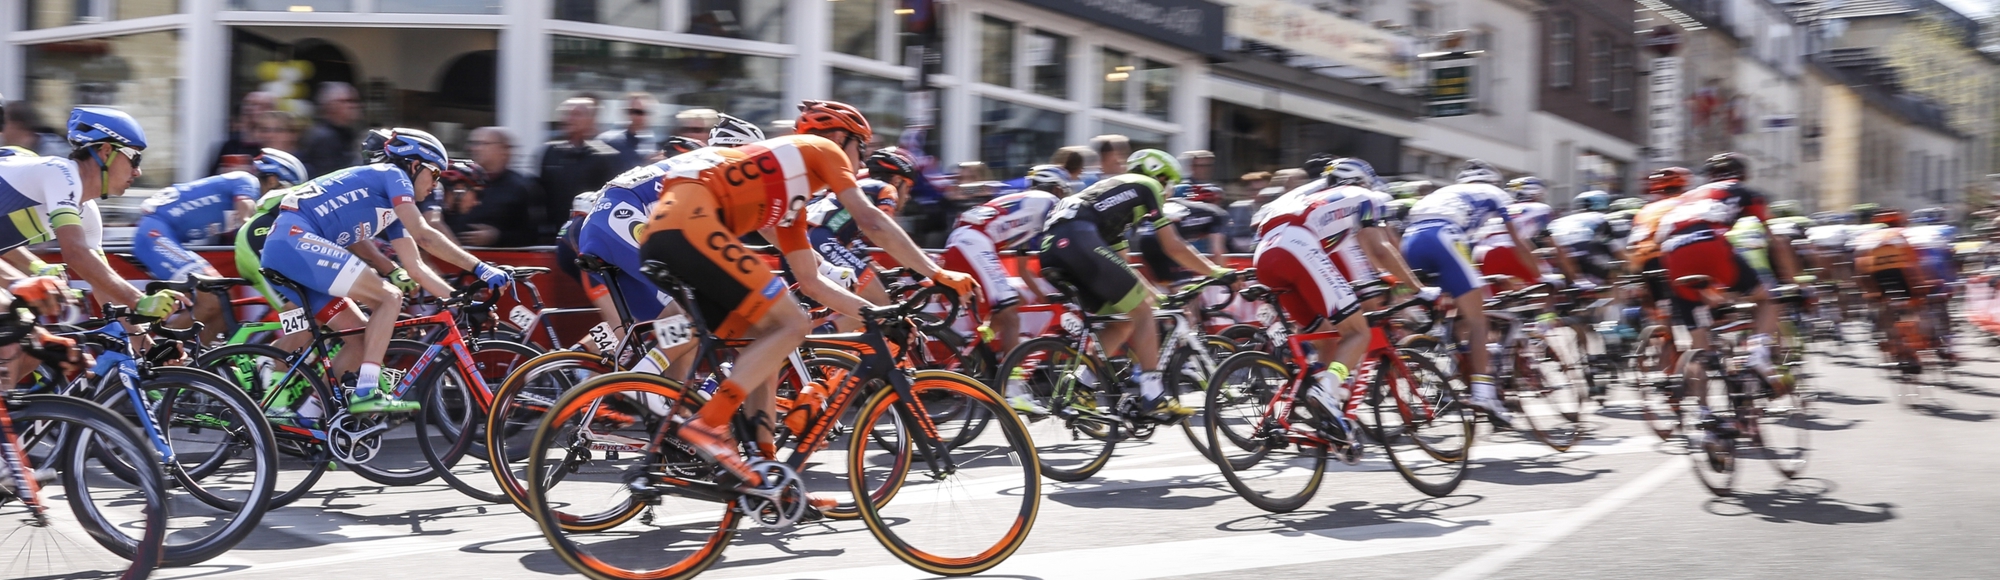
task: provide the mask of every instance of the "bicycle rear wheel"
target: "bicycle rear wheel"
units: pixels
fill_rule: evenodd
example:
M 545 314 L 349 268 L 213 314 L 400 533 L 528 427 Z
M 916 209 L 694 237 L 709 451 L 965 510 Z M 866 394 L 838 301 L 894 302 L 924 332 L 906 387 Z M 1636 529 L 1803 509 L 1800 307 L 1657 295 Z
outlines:
M 1417 350 L 1400 351 L 1401 363 L 1385 355 L 1376 361 L 1373 389 L 1383 399 L 1373 404 L 1374 432 L 1380 434 L 1379 441 L 1399 474 L 1417 490 L 1434 497 L 1450 495 L 1465 478 L 1469 464 L 1469 450 L 1475 438 L 1476 418 L 1471 408 L 1464 403 L 1461 391 L 1427 356 Z
M 405 400 L 425 403 L 426 408 L 408 412 L 346 415 L 341 425 L 329 426 L 351 433 L 369 433 L 358 438 L 361 442 L 349 447 L 350 458 L 339 457 L 341 443 L 346 437 L 334 435 L 329 442 L 336 450 L 336 459 L 341 466 L 374 483 L 389 486 L 411 486 L 429 482 L 439 475 L 418 445 L 398 444 L 402 442 L 421 439 L 427 435 L 420 424 L 423 414 L 438 412 L 429 401 L 435 386 L 411 379 L 411 386 L 400 395 Z M 383 368 L 409 370 L 424 359 L 430 345 L 407 339 L 395 339 L 387 350 Z M 378 447 L 371 452 L 361 450 L 371 442 Z M 449 364 L 442 357 L 431 364 Z
M 1734 432 L 1709 425 L 1691 427 L 1686 436 L 1689 457 L 1699 482 L 1711 493 L 1719 497 L 1732 497 L 1739 471 L 1738 466 L 1744 441 Z M 1740 426 L 1744 418 L 1730 402 L 1730 378 L 1719 370 L 1720 362 L 1719 357 L 1705 356 L 1699 372 L 1707 384 L 1707 399 L 1714 410 L 1714 424 L 1728 423 Z
M 994 379 L 1001 383 L 995 390 L 1013 396 L 1025 394 L 1050 414 L 1024 416 L 1043 475 L 1058 481 L 1072 482 L 1090 478 L 1107 464 L 1117 441 L 1126 434 L 1121 422 L 1098 399 L 1102 384 L 1109 371 L 1077 351 L 1066 337 L 1042 337 L 1022 343 L 1010 353 Z
M 1327 444 L 1293 431 L 1308 429 L 1309 421 L 1294 410 L 1286 422 L 1294 426 L 1288 429 L 1271 413 L 1272 401 L 1295 385 L 1284 364 L 1270 354 L 1258 351 L 1244 351 L 1225 359 L 1212 378 L 1205 411 L 1207 436 L 1214 460 L 1230 485 L 1240 496 L 1259 508 L 1276 513 L 1292 512 L 1310 501 L 1322 481 L 1326 464 Z
M 948 371 L 918 371 L 910 387 L 913 402 L 891 388 L 882 388 L 861 409 L 856 432 L 891 433 L 904 440 L 930 439 L 937 445 L 905 444 L 900 457 L 860 437 L 850 437 L 848 464 L 850 487 L 870 532 L 897 558 L 928 573 L 957 576 L 983 572 L 1009 558 L 1026 540 L 1038 514 L 1041 492 L 1034 446 L 1023 424 L 1010 411 L 1000 396 L 974 379 Z M 991 420 L 978 436 L 957 445 L 943 444 L 969 428 L 970 413 L 940 421 L 927 437 L 913 437 L 914 430 L 927 423 L 916 418 L 929 414 L 915 407 L 951 398 L 959 405 L 982 410 Z M 872 498 L 873 492 L 886 488 L 898 489 L 893 502 Z M 898 470 L 880 469 L 880 465 L 906 460 L 916 465 Z
M 733 496 L 704 495 L 698 491 L 713 475 L 711 466 L 672 443 L 653 445 L 655 431 L 668 418 L 694 409 L 680 409 L 681 386 L 665 377 L 639 373 L 614 373 L 582 383 L 559 399 L 538 427 L 528 449 L 530 470 L 526 497 L 540 529 L 558 556 L 575 570 L 595 579 L 681 579 L 694 577 L 716 562 L 735 532 L 739 517 L 731 502 Z
M 115 578 L 137 580 L 147 578 L 163 557 L 168 525 L 166 477 L 151 447 L 134 427 L 113 412 L 85 400 L 55 395 L 28 395 L 3 401 L 20 454 L 0 460 L 10 474 L 0 476 L 0 520 L 0 539 L 4 539 L 7 558 L 0 558 L 0 578 Z M 20 474 L 14 474 L 16 461 L 31 457 L 51 458 L 49 465 L 20 465 Z M 43 509 L 39 518 L 23 499 L 32 497 Z M 115 469 L 128 471 L 125 478 L 113 473 Z M 30 478 L 38 489 L 30 492 Z M 123 464 L 106 466 L 107 461 Z
M 536 429 L 561 396 L 585 380 L 613 371 L 606 359 L 600 355 L 578 351 L 551 351 L 524 363 L 507 376 L 495 393 L 493 407 L 488 415 L 484 434 L 487 438 L 488 468 L 506 499 L 527 514 L 533 514 L 525 500 L 529 450 Z
M 1181 427 L 1192 445 L 1205 457 L 1212 457 L 1207 444 L 1205 421 L 1205 413 L 1200 412 L 1201 405 L 1205 405 L 1209 377 L 1222 360 L 1237 351 L 1237 343 L 1220 336 L 1206 336 L 1203 341 L 1205 353 L 1184 346 L 1175 350 L 1165 365 L 1164 378 L 1170 392 L 1177 394 L 1184 406 L 1197 411 L 1181 422 Z
M 1532 341 L 1516 342 L 1517 355 L 1516 384 L 1512 394 L 1535 437 L 1556 451 L 1567 451 L 1583 437 L 1584 427 L 1581 421 L 1582 408 L 1589 395 L 1581 371 L 1585 367 L 1575 332 L 1566 326 L 1558 326 L 1549 330 L 1547 337 L 1538 344 Z
M 419 382 L 429 386 L 425 412 L 418 416 L 419 445 L 431 467 L 448 485 L 474 499 L 489 503 L 506 503 L 509 497 L 492 478 L 484 430 L 489 409 L 481 407 L 481 398 L 490 396 L 511 371 L 540 354 L 534 348 L 522 344 L 498 341 L 479 341 L 470 352 L 479 376 L 467 377 L 457 365 L 457 355 L 452 355 L 433 361 Z
M 226 552 L 254 532 L 273 496 L 277 466 L 274 437 L 257 406 L 247 396 L 211 374 L 191 368 L 165 367 L 150 369 L 151 376 L 138 384 L 149 418 L 175 455 L 174 462 L 163 467 L 177 484 L 169 495 L 169 530 L 161 565 L 173 567 L 197 564 Z M 137 424 L 139 410 L 133 407 L 133 394 L 120 386 L 96 395 L 97 402 Z M 129 477 L 134 468 L 115 456 L 100 457 L 105 467 L 121 477 Z M 146 455 L 145 461 L 160 463 L 160 454 Z M 127 531 L 113 527 L 110 533 L 122 535 Z

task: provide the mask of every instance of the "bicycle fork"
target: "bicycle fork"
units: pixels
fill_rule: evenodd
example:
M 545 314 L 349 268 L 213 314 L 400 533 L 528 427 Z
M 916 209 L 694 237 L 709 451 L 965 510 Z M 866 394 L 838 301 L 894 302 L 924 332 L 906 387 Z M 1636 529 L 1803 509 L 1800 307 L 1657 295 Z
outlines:
M 10 416 L 4 408 L 0 408 L 0 459 L 4 459 L 5 474 L 16 482 L 14 489 L 18 490 L 14 495 L 28 507 L 35 526 L 45 527 L 51 524 L 47 515 L 47 508 L 41 501 L 39 484 L 26 460 L 25 452 L 20 448 Z

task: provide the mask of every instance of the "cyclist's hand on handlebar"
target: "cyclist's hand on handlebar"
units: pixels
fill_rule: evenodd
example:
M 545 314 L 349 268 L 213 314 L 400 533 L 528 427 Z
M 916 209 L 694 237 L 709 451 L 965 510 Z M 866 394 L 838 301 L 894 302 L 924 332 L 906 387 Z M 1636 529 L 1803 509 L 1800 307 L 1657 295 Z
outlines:
M 74 339 L 55 335 L 38 326 L 31 333 L 22 346 L 27 352 L 44 361 L 59 364 L 66 375 L 73 376 L 93 366 L 93 358 L 87 350 L 78 348 Z
M 53 277 L 43 276 L 34 276 L 14 281 L 7 290 L 19 300 L 39 314 L 47 316 L 60 314 L 62 305 L 67 296 L 62 283 Z
M 1419 289 L 1416 295 L 1417 298 L 1427 302 L 1436 302 L 1442 295 L 1442 288 L 1433 286 L 1426 286 Z
M 188 297 L 178 291 L 170 290 L 161 290 L 142 297 L 135 306 L 133 313 L 139 316 L 161 319 L 171 315 L 182 307 L 192 307 L 192 302 Z
M 1548 285 L 1553 288 L 1560 288 L 1564 287 L 1565 279 L 1561 274 L 1543 274 L 1539 280 L 1540 283 Z
M 489 262 L 481 262 L 474 267 L 474 274 L 488 285 L 497 288 L 509 284 L 512 280 L 511 272 L 507 268 L 495 265 Z
M 414 296 L 421 290 L 420 286 L 412 279 L 406 268 L 399 268 L 389 273 L 386 277 L 390 283 L 403 292 L 405 296 Z
M 939 269 L 932 278 L 936 282 L 949 288 L 962 299 L 969 297 L 979 288 L 978 282 L 970 275 L 963 273 L 949 270 Z

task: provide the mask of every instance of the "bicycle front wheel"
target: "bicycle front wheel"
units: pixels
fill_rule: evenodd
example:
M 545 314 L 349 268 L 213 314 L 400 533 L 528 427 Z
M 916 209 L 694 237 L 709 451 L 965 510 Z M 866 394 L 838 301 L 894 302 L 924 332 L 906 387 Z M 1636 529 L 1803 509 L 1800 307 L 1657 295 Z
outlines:
M 1800 477 L 1807 467 L 1813 416 L 1808 400 L 1795 390 L 1783 395 L 1774 395 L 1757 408 L 1756 435 L 1754 440 L 1759 458 L 1767 461 L 1783 476 L 1789 479 Z
M 871 533 L 897 558 L 928 573 L 957 576 L 984 572 L 1008 558 L 1025 541 L 1038 513 L 1041 494 L 1035 448 L 1025 427 L 997 394 L 972 378 L 948 371 L 919 371 L 913 379 L 908 400 L 892 388 L 881 389 L 862 407 L 855 430 L 909 439 L 905 460 L 862 437 L 850 437 L 848 465 L 851 492 Z M 924 406 L 944 401 L 981 411 L 947 417 L 932 423 Z M 955 435 L 969 431 L 972 419 L 989 421 L 977 437 L 949 446 Z M 875 499 L 874 492 L 886 487 L 898 489 L 893 502 Z M 899 470 L 883 470 L 878 465 L 908 460 L 915 465 Z M 881 481 L 886 476 L 901 481 Z
M 484 434 L 487 439 L 488 467 L 505 497 L 525 513 L 533 515 L 525 499 L 529 450 L 536 429 L 560 397 L 585 380 L 613 371 L 610 365 L 602 355 L 567 350 L 548 352 L 524 363 L 509 374 L 495 393 L 493 406 L 488 415 Z
M 1516 386 L 1512 394 L 1535 437 L 1556 451 L 1567 451 L 1583 437 L 1584 429 L 1581 419 L 1582 406 L 1588 395 L 1588 390 L 1581 372 L 1584 366 L 1578 339 L 1568 327 L 1559 326 L 1551 328 L 1545 339 L 1538 344 L 1532 341 L 1522 341 L 1515 344 L 1518 353 Z
M 1206 393 L 1210 376 L 1222 360 L 1237 351 L 1237 344 L 1229 339 L 1219 336 L 1208 336 L 1203 339 L 1203 348 L 1199 350 L 1184 346 L 1174 351 L 1164 369 L 1164 377 L 1171 393 L 1179 397 L 1183 405 L 1198 411 L 1181 422 L 1181 427 L 1192 445 L 1205 457 L 1213 458 L 1207 444 L 1205 420 L 1206 414 L 1199 411 L 1206 402 Z
M 489 410 L 482 403 L 498 405 L 491 397 L 511 371 L 540 354 L 531 347 L 516 343 L 481 340 L 471 350 L 471 364 L 479 375 L 469 377 L 458 367 L 456 354 L 434 361 L 418 382 L 428 386 L 429 394 L 424 400 L 425 410 L 419 417 L 419 446 L 434 471 L 451 487 L 476 500 L 491 503 L 506 503 L 510 498 L 490 476 L 485 429 Z
M 996 389 L 1011 398 L 1025 397 L 1041 408 L 1038 413 L 1023 413 L 1044 476 L 1059 481 L 1072 482 L 1090 478 L 1108 463 L 1117 440 L 1125 435 L 1123 426 L 1099 400 L 1100 385 L 1108 371 L 1077 351 L 1068 339 L 1063 337 L 1042 337 L 1022 343 L 1010 353 L 994 379 L 1001 384 Z
M 0 475 L 0 515 L 0 533 L 10 557 L 0 559 L 0 578 L 96 578 L 145 579 L 162 559 L 168 529 L 166 479 L 154 452 L 137 429 L 113 412 L 85 400 L 55 395 L 29 395 L 4 402 L 19 455 L 0 459 L 8 474 Z M 16 463 L 31 456 L 51 459 L 48 465 Z M 67 498 L 67 503 L 58 503 L 52 498 Z M 124 478 L 112 471 L 126 470 Z
M 1309 432 L 1311 421 L 1291 407 L 1284 418 L 1274 415 L 1274 401 L 1296 386 L 1285 365 L 1269 354 L 1255 350 L 1234 354 L 1221 364 L 1212 378 L 1205 408 L 1207 437 L 1216 464 L 1235 492 L 1254 505 L 1269 512 L 1282 513 L 1298 510 L 1313 497 L 1325 474 L 1327 445 Z
M 1475 439 L 1476 417 L 1450 376 L 1444 374 L 1426 355 L 1411 349 L 1399 352 L 1401 362 L 1385 355 L 1377 359 L 1373 388 L 1381 397 L 1373 406 L 1374 428 L 1368 431 L 1376 433 L 1397 472 L 1417 490 L 1435 498 L 1452 494 L 1465 477 L 1469 463 L 1469 449 Z

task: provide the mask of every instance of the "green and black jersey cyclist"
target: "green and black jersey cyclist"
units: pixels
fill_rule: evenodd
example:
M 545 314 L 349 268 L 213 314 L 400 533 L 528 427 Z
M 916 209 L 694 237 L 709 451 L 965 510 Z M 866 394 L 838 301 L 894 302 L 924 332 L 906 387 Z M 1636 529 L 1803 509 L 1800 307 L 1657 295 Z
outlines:
M 1129 173 L 1108 177 L 1062 201 L 1051 211 L 1042 248 L 1042 266 L 1059 270 L 1077 287 L 1083 308 L 1100 315 L 1128 314 L 1130 318 L 1107 324 L 1099 336 L 1108 352 L 1115 354 L 1128 346 L 1140 389 L 1142 409 L 1157 419 L 1169 419 L 1193 413 L 1171 397 L 1165 397 L 1158 356 L 1158 330 L 1152 322 L 1152 290 L 1144 284 L 1124 256 L 1127 232 L 1140 223 L 1152 223 L 1163 251 L 1177 263 L 1191 271 L 1217 276 L 1230 272 L 1210 262 L 1184 241 L 1165 211 L 1165 184 L 1178 182 L 1184 176 L 1177 158 L 1157 149 L 1145 149 L 1131 153 L 1126 160 Z

